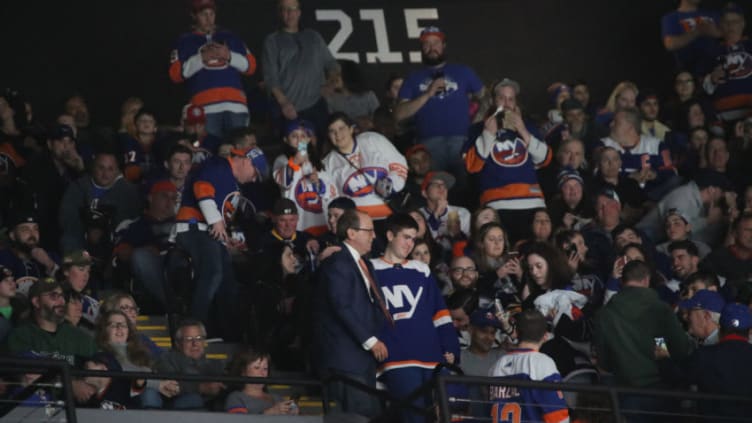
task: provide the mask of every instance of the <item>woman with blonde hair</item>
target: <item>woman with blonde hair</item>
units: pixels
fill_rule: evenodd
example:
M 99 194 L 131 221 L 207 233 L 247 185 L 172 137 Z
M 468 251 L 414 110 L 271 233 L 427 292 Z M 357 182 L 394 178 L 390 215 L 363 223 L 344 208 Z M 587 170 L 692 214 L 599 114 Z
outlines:
M 613 119 L 614 114 L 617 110 L 636 107 L 636 100 L 639 93 L 637 85 L 630 81 L 620 81 L 614 88 L 609 96 L 605 106 L 598 113 L 595 118 L 596 123 L 608 127 Z

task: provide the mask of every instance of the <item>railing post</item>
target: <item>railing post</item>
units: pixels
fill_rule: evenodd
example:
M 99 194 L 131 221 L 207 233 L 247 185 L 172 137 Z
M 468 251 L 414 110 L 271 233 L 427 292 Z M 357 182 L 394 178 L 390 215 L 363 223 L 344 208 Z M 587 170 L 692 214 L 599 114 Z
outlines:
M 331 381 L 331 376 L 326 376 L 322 381 L 321 385 L 321 389 L 322 409 L 325 415 L 329 413 L 329 391 L 328 387 Z
M 72 385 L 72 381 L 70 369 L 70 365 L 68 363 L 64 363 L 61 367 L 61 373 L 65 406 L 66 419 L 66 423 L 77 423 L 76 408 Z
M 620 413 L 621 415 L 619 399 L 617 390 L 614 388 L 609 386 L 609 394 L 611 398 L 612 404 L 612 410 L 614 417 L 614 422 L 620 421 Z
M 449 401 L 448 397 L 445 383 L 443 375 L 439 374 L 436 378 L 436 388 L 438 399 L 439 397 L 440 414 L 439 418 L 442 423 L 446 423 L 450 422 L 451 418 L 451 413 L 449 405 Z

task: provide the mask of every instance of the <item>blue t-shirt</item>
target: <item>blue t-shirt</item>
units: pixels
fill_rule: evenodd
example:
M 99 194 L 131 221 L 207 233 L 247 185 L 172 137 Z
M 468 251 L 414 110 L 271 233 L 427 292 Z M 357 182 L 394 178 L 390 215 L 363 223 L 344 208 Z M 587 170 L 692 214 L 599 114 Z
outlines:
M 412 100 L 423 94 L 428 88 L 439 72 L 443 72 L 443 76 L 446 81 L 446 90 L 429 99 L 424 106 L 419 109 L 415 116 L 418 138 L 426 138 L 436 136 L 465 136 L 470 125 L 469 106 L 469 94 L 478 93 L 483 89 L 483 83 L 473 70 L 466 66 L 458 64 L 447 64 L 439 68 L 424 68 L 409 75 L 402 85 L 399 95 L 400 99 Z
M 718 19 L 717 13 L 699 10 L 692 12 L 684 12 L 674 11 L 663 16 L 661 23 L 661 34 L 662 38 L 669 36 L 678 36 L 689 32 L 693 30 L 702 22 L 717 23 Z M 678 65 L 696 75 L 700 75 L 710 71 L 703 66 L 704 59 L 713 48 L 715 44 L 713 38 L 701 36 L 697 38 L 687 46 L 673 52 Z

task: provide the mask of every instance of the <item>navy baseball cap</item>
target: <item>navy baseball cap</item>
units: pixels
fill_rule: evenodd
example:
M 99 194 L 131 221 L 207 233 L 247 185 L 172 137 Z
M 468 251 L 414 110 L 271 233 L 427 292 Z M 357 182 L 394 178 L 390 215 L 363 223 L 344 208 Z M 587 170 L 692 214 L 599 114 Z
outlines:
M 679 302 L 679 309 L 702 309 L 713 312 L 721 313 L 724 307 L 725 303 L 722 296 L 717 292 L 706 290 L 699 290 L 689 299 Z
M 737 329 L 743 330 L 752 327 L 752 313 L 750 313 L 749 307 L 745 305 L 737 303 L 732 303 L 725 306 L 721 312 L 720 321 L 720 325 L 722 328 Z
M 73 129 L 69 125 L 63 124 L 56 124 L 50 128 L 48 135 L 49 139 L 54 140 L 61 140 L 67 137 L 73 141 L 77 141 Z
M 584 107 L 579 100 L 572 98 L 570 98 L 566 100 L 565 99 L 563 103 L 562 101 L 561 108 L 562 112 L 566 113 L 567 112 L 573 110 L 584 110 Z
M 285 128 L 283 134 L 286 138 L 296 130 L 301 129 L 311 135 L 315 134 L 315 129 L 314 125 L 310 122 L 306 120 L 301 119 L 299 120 L 295 120 L 288 123 Z
M 266 154 L 265 156 L 264 151 L 257 147 L 253 147 L 244 154 L 250 159 L 256 169 L 256 173 L 259 175 L 259 180 L 263 180 L 267 178 L 269 174 L 269 163 L 266 159 Z
M 470 319 L 470 324 L 476 327 L 481 328 L 491 326 L 500 329 L 502 328 L 501 323 L 496 317 L 493 312 L 488 309 L 478 309 L 471 314 Z

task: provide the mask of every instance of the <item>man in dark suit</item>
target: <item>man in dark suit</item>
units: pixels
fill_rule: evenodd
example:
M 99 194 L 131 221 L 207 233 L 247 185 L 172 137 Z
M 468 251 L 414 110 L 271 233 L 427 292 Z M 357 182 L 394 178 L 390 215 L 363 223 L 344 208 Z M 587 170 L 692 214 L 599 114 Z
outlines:
M 375 388 L 376 364 L 388 358 L 388 352 L 384 343 L 375 336 L 381 332 L 387 312 L 374 278 L 374 273 L 369 261 L 361 257 L 370 251 L 374 235 L 373 221 L 367 214 L 354 210 L 346 210 L 337 222 L 337 235 L 342 242 L 340 250 L 333 254 L 322 263 L 313 302 L 315 363 L 321 376 L 325 377 L 333 371 Z M 378 413 L 378 403 L 374 397 L 341 382 L 332 382 L 327 387 L 331 399 L 335 400 L 342 411 L 372 417 Z

